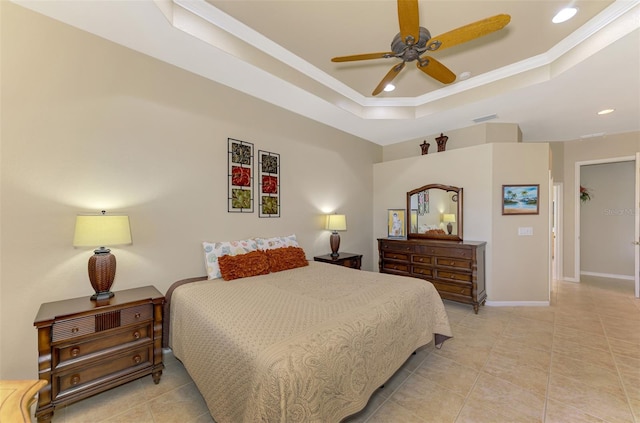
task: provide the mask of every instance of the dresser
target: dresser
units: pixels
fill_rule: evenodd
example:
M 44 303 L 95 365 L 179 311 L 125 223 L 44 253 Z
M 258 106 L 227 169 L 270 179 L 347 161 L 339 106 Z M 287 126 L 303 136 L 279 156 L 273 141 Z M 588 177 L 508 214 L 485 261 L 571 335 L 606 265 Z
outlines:
M 486 299 L 485 274 L 485 250 L 486 242 L 466 241 L 448 241 L 421 239 L 398 239 L 382 238 L 378 240 L 379 258 L 379 272 L 419 278 L 432 282 L 442 298 L 450 300 L 473 305 L 474 313 L 478 313 L 479 305 L 484 305 Z
M 38 335 L 38 364 L 39 378 L 48 383 L 40 390 L 35 414 L 39 422 L 49 422 L 57 408 L 96 394 L 146 375 L 152 375 L 155 383 L 159 383 L 164 366 L 162 360 L 162 327 L 164 296 L 153 286 L 116 291 L 115 296 L 102 302 L 92 301 L 89 296 L 42 304 L 34 322 Z
M 333 257 L 329 254 L 314 257 L 314 261 L 328 263 L 360 270 L 361 268 L 362 256 L 361 254 L 345 253 L 339 253 L 337 257 Z

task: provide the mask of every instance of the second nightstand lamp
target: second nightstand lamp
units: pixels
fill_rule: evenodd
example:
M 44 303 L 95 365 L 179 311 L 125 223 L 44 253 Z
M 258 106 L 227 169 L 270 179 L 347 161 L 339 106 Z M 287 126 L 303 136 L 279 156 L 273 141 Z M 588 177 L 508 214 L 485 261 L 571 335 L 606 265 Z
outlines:
M 128 216 L 118 215 L 106 215 L 105 210 L 99 215 L 77 215 L 73 245 L 77 247 L 100 247 L 94 250 L 94 255 L 90 257 L 88 264 L 89 278 L 95 293 L 90 300 L 104 301 L 114 296 L 110 289 L 114 281 L 116 268 L 116 259 L 105 246 L 131 244 L 132 242 Z
M 339 254 L 338 251 L 340 243 L 340 236 L 337 231 L 347 231 L 346 222 L 346 216 L 342 214 L 333 214 L 331 215 L 327 215 L 326 225 L 326 229 L 333 231 L 330 237 L 331 255 L 333 257 L 338 257 Z

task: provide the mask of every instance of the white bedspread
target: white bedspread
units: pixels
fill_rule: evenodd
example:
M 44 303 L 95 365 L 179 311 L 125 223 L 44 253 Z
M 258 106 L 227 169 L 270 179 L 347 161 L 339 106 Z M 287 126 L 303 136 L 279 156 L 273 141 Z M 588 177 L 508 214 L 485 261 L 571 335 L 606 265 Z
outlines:
M 171 329 L 170 344 L 176 357 L 181 360 L 202 394 L 214 419 L 219 423 L 258 422 L 335 422 L 362 409 L 375 389 L 384 384 L 417 348 L 432 341 L 435 334 L 452 336 L 445 309 L 439 295 L 431 284 L 419 279 L 356 270 L 312 261 L 311 266 L 232 281 L 208 280 L 182 285 L 174 291 L 171 300 Z

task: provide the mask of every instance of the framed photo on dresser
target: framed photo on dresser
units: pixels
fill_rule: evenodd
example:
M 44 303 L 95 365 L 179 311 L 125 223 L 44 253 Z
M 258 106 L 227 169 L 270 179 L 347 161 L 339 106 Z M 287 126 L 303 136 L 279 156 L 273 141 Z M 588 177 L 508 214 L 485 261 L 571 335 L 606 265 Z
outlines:
M 388 238 L 406 238 L 405 227 L 405 209 L 388 209 Z

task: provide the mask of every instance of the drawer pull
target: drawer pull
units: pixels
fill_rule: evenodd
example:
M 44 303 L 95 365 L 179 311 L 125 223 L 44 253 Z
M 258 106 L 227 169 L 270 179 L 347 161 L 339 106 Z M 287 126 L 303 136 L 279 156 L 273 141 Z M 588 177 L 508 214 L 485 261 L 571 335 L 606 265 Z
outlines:
M 139 312 L 134 315 L 135 319 L 140 319 L 141 315 Z
M 74 334 L 78 332 L 79 330 L 79 328 L 78 327 L 74 327 L 71 329 L 71 333 Z
M 134 339 L 139 339 L 140 337 L 140 333 L 139 331 L 135 331 L 133 334 Z
M 73 347 L 71 350 L 71 356 L 73 357 L 77 357 L 80 353 L 80 348 L 78 347 Z
M 133 361 L 137 364 L 139 364 L 141 361 L 141 357 L 140 355 L 136 355 L 133 357 Z
M 71 377 L 71 385 L 76 385 L 80 383 L 80 376 L 76 374 Z

